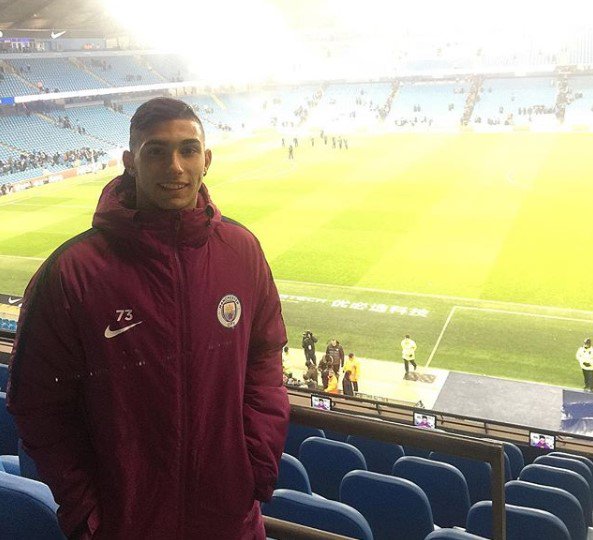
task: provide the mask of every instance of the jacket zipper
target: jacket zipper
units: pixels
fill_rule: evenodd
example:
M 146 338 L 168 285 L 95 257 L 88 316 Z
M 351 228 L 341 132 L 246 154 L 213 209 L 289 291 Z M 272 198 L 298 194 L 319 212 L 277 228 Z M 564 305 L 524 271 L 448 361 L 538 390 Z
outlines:
M 187 461 L 188 457 L 187 444 L 188 433 L 187 422 L 188 411 L 187 402 L 188 397 L 187 386 L 187 339 L 188 335 L 187 324 L 186 293 L 187 289 L 180 255 L 179 242 L 179 235 L 181 227 L 181 213 L 176 216 L 175 226 L 174 255 L 177 272 L 177 288 L 179 312 L 179 357 L 181 365 L 181 395 L 180 399 L 181 407 L 181 436 L 179 468 L 180 501 L 179 508 L 179 533 L 178 538 L 183 539 L 185 536 L 184 532 L 187 492 Z

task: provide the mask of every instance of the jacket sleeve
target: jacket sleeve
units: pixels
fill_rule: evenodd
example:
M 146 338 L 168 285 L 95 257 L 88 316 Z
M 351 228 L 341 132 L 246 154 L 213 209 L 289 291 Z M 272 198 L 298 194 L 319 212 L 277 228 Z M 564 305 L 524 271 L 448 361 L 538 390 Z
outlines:
M 99 515 L 98 497 L 95 485 L 95 461 L 82 403 L 81 381 L 84 377 L 84 359 L 58 271 L 48 260 L 34 277 L 27 289 L 19 320 L 18 331 L 10 363 L 10 377 L 8 389 L 8 409 L 14 417 L 26 450 L 36 463 L 40 477 L 50 488 L 59 507 L 58 514 L 60 525 L 66 535 L 89 536 L 98 527 Z
M 280 300 L 269 269 L 264 260 L 265 267 L 263 283 L 260 289 L 259 302 L 252 325 L 244 397 L 244 431 L 255 482 L 255 498 L 262 501 L 270 500 L 278 474 L 278 465 L 284 446 L 287 432 L 290 410 L 286 390 L 282 384 L 281 350 L 287 340 L 281 312 Z

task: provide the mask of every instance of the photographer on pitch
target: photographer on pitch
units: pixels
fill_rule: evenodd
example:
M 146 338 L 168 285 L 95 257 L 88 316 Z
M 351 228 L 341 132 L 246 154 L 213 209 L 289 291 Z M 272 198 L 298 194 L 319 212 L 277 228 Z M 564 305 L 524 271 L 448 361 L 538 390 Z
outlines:
M 305 357 L 305 362 L 306 366 L 310 361 L 315 365 L 317 365 L 315 350 L 315 344 L 318 340 L 311 331 L 305 331 L 302 335 L 302 347 L 304 351 Z

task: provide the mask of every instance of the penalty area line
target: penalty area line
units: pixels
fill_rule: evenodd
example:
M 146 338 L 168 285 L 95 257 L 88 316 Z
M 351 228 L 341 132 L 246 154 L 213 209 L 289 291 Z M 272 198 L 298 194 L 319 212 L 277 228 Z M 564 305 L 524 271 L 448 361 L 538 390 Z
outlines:
M 430 364 L 438 348 L 446 330 L 458 306 L 453 306 L 450 311 L 435 344 L 427 361 L 425 367 L 429 367 Z

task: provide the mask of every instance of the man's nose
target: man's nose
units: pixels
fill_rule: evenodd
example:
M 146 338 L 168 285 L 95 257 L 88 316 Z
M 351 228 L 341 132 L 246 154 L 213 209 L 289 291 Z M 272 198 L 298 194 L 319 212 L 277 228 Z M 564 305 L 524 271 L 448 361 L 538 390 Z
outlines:
M 177 152 L 172 152 L 169 166 L 170 170 L 176 173 L 180 173 L 183 172 L 182 162 L 180 154 Z

